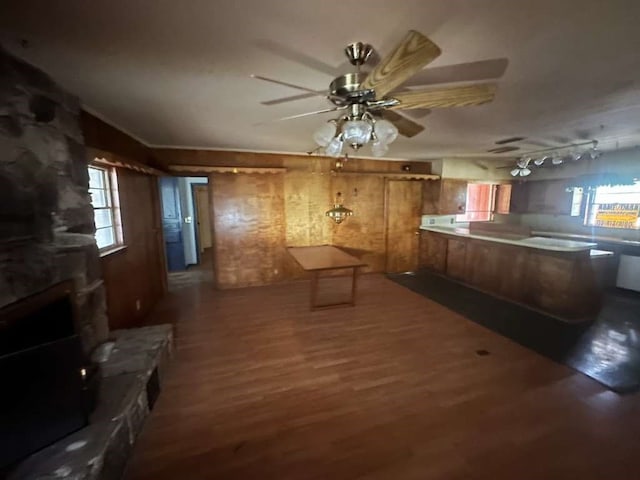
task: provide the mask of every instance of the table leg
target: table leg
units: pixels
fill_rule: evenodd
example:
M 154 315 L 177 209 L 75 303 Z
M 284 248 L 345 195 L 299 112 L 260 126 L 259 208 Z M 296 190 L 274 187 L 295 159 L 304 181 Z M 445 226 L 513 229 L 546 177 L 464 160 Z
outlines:
M 351 302 L 350 302 L 352 306 L 355 306 L 356 295 L 357 283 L 357 279 L 359 271 L 359 267 L 353 267 L 352 281 Z
M 318 282 L 318 272 L 313 270 L 311 278 L 310 295 L 310 310 L 314 310 L 316 305 L 317 298 Z

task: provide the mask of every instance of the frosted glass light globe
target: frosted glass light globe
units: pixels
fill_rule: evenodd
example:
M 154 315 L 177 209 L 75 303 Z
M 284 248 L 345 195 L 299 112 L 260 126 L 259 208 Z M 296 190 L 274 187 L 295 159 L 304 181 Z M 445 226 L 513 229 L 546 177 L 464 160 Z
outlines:
M 335 157 L 339 157 L 341 154 L 344 142 L 338 137 L 334 137 L 328 144 L 325 149 L 325 153 L 330 156 Z
M 397 138 L 398 134 L 398 129 L 390 122 L 386 120 L 382 119 L 376 121 L 374 128 L 375 134 L 378 140 L 385 144 L 391 143 Z
M 371 137 L 373 128 L 371 124 L 362 120 L 349 120 L 344 123 L 342 127 L 343 138 L 346 143 L 353 145 L 363 145 L 367 143 Z
M 371 148 L 372 154 L 376 157 L 380 157 L 386 154 L 388 150 L 388 145 L 385 143 L 378 141 L 376 141 L 372 143 Z
M 322 125 L 314 132 L 313 137 L 314 140 L 319 146 L 326 147 L 329 143 L 334 137 L 336 133 L 336 128 L 335 124 L 331 122 L 327 122 Z

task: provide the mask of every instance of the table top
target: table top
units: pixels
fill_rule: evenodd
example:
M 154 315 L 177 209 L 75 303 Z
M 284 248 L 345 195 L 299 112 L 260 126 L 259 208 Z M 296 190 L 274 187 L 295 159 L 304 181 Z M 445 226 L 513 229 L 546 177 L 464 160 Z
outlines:
M 367 265 L 357 258 L 348 254 L 340 249 L 330 245 L 324 245 L 320 246 L 296 247 L 287 247 L 288 251 L 304 270 L 310 271 L 315 270 L 325 270 L 363 266 Z

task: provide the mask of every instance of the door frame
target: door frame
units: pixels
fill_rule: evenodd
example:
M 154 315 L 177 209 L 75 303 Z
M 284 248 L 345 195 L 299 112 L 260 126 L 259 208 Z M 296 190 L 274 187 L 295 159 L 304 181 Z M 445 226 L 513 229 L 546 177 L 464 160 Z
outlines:
M 199 232 L 200 228 L 199 223 L 198 212 L 196 204 L 196 198 L 195 187 L 201 185 L 207 185 L 209 184 L 190 183 L 191 191 L 191 198 L 193 207 L 194 231 L 195 242 L 196 250 L 196 255 L 197 265 L 201 265 L 200 245 Z

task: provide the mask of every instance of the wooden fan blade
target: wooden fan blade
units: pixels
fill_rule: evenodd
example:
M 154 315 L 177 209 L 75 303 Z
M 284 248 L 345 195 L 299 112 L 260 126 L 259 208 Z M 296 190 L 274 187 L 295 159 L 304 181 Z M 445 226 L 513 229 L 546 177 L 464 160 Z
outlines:
M 301 94 L 292 96 L 284 97 L 272 100 L 260 102 L 263 105 L 268 106 L 281 104 L 304 99 L 311 98 L 318 96 L 318 95 L 311 93 L 303 93 Z
M 391 96 L 401 102 L 390 109 L 439 108 L 479 105 L 492 101 L 495 95 L 496 89 L 496 84 L 483 84 L 476 85 L 443 89 L 400 92 L 394 94 Z
M 375 89 L 376 97 L 380 99 L 397 87 L 441 54 L 441 49 L 425 36 L 415 30 L 410 30 L 405 38 L 398 44 L 394 50 L 381 60 L 369 74 L 361 85 L 359 89 Z
M 258 75 L 252 74 L 251 73 L 250 77 L 256 79 L 276 84 L 303 91 L 317 95 L 321 96 L 325 96 L 327 94 L 324 92 L 314 90 L 304 87 L 289 83 Z
M 381 113 L 382 118 L 386 119 L 395 125 L 401 135 L 410 138 L 418 134 L 423 131 L 425 127 L 402 115 L 392 111 L 388 110 L 383 110 Z
M 347 106 L 335 106 L 337 107 L 310 112 L 288 116 L 270 120 L 265 122 L 260 122 L 253 125 L 263 125 L 269 123 L 300 118 L 313 115 L 343 110 L 347 108 Z

